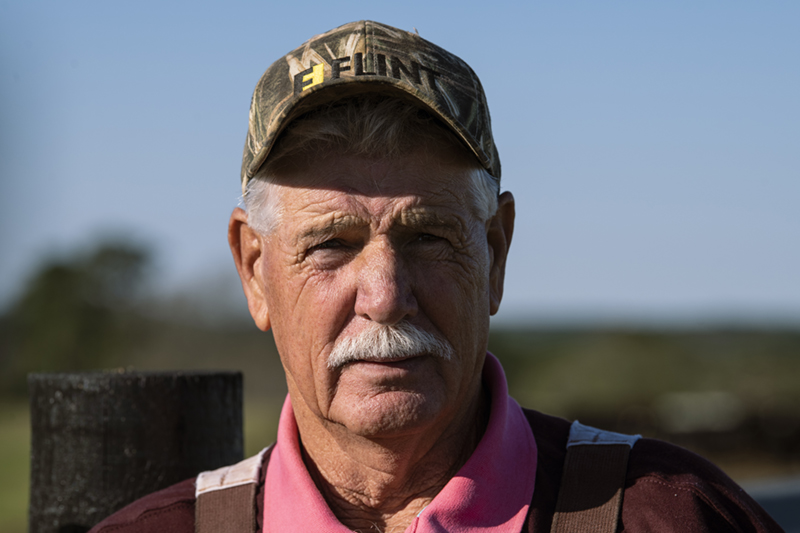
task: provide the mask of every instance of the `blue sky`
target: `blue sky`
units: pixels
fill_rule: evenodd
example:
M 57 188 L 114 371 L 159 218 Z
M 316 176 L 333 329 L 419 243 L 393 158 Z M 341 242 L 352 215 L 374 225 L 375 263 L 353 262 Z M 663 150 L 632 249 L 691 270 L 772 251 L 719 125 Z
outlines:
M 201 282 L 235 286 L 235 275 L 225 240 L 226 222 L 239 194 L 238 175 L 251 89 L 268 65 L 312 35 L 364 17 L 411 30 L 461 56 L 477 71 L 486 89 L 503 166 L 503 186 L 517 195 L 518 217 L 500 320 L 567 320 L 671 322 L 743 321 L 800 323 L 800 55 L 800 4 L 785 2 L 312 2 L 0 2 L 0 306 L 13 298 L 34 266 L 45 256 L 88 244 L 101 235 L 114 234 L 153 244 L 158 256 L 157 280 L 162 290 L 187 290 Z

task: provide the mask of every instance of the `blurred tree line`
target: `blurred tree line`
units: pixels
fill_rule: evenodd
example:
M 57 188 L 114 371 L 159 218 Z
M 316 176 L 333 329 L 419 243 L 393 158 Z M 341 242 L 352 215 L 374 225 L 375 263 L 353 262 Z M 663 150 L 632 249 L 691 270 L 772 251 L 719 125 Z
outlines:
M 189 292 L 152 290 L 153 253 L 148 246 L 123 240 L 104 240 L 86 249 L 46 258 L 32 274 L 17 298 L 0 315 L 0 399 L 24 399 L 27 394 L 27 374 L 33 372 L 66 372 L 99 370 L 123 367 L 139 370 L 213 369 L 241 369 L 254 384 L 246 389 L 250 398 L 281 400 L 285 392 L 281 367 L 271 336 L 256 329 L 250 320 L 241 320 L 245 314 L 233 312 L 229 284 L 210 281 L 195 284 Z
M 125 242 L 111 241 L 101 243 L 88 250 L 46 260 L 30 278 L 25 289 L 0 318 L 0 395 L 24 395 L 26 391 L 25 377 L 28 372 L 81 370 L 104 367 L 118 363 L 119 356 L 135 338 L 135 305 L 145 280 L 151 258 L 148 248 Z

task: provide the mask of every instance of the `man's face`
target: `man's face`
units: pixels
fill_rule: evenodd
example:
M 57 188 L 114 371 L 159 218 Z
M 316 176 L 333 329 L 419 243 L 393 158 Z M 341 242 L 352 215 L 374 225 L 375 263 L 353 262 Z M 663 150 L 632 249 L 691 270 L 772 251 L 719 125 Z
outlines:
M 501 207 L 498 217 L 511 217 L 511 226 L 497 219 L 483 220 L 467 188 L 470 171 L 461 154 L 451 148 L 419 149 L 398 160 L 374 160 L 328 153 L 283 171 L 276 182 L 282 214 L 276 230 L 256 239 L 261 252 L 253 262 L 252 276 L 259 289 L 247 292 L 251 307 L 264 310 L 255 320 L 265 329 L 271 327 L 286 373 L 295 412 L 303 410 L 327 424 L 343 425 L 347 430 L 365 436 L 391 435 L 449 420 L 478 393 L 487 340 L 490 313 L 496 312 L 502 290 L 502 272 L 513 220 L 513 208 Z M 328 357 L 335 345 L 375 325 L 391 326 L 407 322 L 451 344 L 454 355 L 448 360 L 425 353 L 389 362 L 362 360 L 331 368 Z

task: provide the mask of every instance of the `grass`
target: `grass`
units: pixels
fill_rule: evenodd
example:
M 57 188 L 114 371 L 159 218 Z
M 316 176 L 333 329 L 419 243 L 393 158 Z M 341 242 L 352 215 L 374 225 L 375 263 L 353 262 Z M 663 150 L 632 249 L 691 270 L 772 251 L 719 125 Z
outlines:
M 0 531 L 7 533 L 24 533 L 27 529 L 27 510 L 29 495 L 30 428 L 27 404 L 17 403 L 1 403 L 0 408 L 0 477 L 3 481 L 0 485 Z

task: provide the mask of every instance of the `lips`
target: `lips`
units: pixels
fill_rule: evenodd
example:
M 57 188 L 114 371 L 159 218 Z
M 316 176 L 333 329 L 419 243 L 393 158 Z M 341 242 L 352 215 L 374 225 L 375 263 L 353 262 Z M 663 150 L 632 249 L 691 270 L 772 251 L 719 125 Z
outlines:
M 410 355 L 412 356 L 404 355 L 398 355 L 400 356 L 389 358 L 378 358 L 374 359 L 368 358 L 357 360 L 356 362 L 374 363 L 383 364 L 388 364 L 400 362 L 419 357 L 422 355 Z
M 396 358 L 388 359 L 361 359 L 348 363 L 345 367 L 359 368 L 366 371 L 390 371 L 394 369 L 404 371 L 410 371 L 420 364 L 425 359 L 425 355 L 415 355 L 411 356 L 400 356 Z

